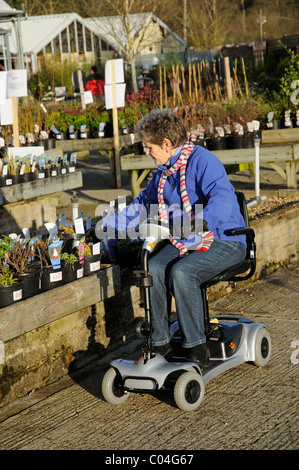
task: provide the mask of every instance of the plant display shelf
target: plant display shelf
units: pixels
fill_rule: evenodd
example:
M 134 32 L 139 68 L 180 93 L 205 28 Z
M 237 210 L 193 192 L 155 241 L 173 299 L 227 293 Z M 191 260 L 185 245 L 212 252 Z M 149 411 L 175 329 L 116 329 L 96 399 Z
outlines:
M 27 299 L 18 301 L 13 304 L 0 309 L 0 324 L 5 325 L 5 328 L 1 328 L 1 341 L 8 341 L 30 331 L 69 315 L 80 310 L 114 296 L 121 290 L 120 269 L 118 265 L 103 265 L 98 272 L 47 291 L 34 296 Z
M 73 173 L 69 173 L 65 175 L 61 175 L 27 182 L 3 187 L 0 188 L 0 206 L 2 205 L 14 203 L 29 200 L 59 192 L 75 189 L 83 186 L 82 172 L 76 170 Z

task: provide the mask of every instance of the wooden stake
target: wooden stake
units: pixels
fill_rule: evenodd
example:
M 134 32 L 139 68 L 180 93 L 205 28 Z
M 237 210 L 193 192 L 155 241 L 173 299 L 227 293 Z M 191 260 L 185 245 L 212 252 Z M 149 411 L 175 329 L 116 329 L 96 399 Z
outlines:
M 114 144 L 114 151 L 115 171 L 116 187 L 117 189 L 121 188 L 121 182 L 120 161 L 119 140 L 118 117 L 117 105 L 116 92 L 115 69 L 115 65 L 114 60 L 111 60 L 111 75 L 112 97 L 112 108 L 113 122 Z
M 186 90 L 186 84 L 185 79 L 184 68 L 182 64 L 181 66 L 182 81 L 183 85 L 183 90 L 184 94 Z
M 163 96 L 162 79 L 162 71 L 160 66 L 159 68 L 160 84 L 160 109 L 164 108 L 163 107 Z
M 165 101 L 165 106 L 167 109 L 168 105 L 167 90 L 167 82 L 166 73 L 166 69 L 164 66 L 164 85 Z
M 172 77 L 171 84 L 173 92 L 173 109 L 176 105 L 176 93 L 177 89 L 176 76 L 174 66 L 172 66 Z
M 79 70 L 78 73 L 78 77 L 79 87 L 81 99 L 82 110 L 85 110 L 86 108 L 84 92 L 83 76 L 81 75 L 83 74 L 82 70 Z
M 229 57 L 224 57 L 224 65 L 226 84 L 227 96 L 228 100 L 231 100 L 232 98 L 232 90 L 231 77 L 230 70 Z
M 198 103 L 198 91 L 197 82 L 196 71 L 194 63 L 193 65 L 193 78 L 195 86 L 195 95 L 196 103 Z
M 246 92 L 246 97 L 249 98 L 250 96 L 248 84 L 247 79 L 245 68 L 244 60 L 245 59 L 241 58 L 242 68 L 244 79 L 245 88 Z
M 202 87 L 201 76 L 199 63 L 197 63 L 197 71 L 198 75 L 199 87 L 200 101 L 202 97 Z
M 12 102 L 12 108 L 13 128 L 13 137 L 14 147 L 20 147 L 19 136 L 18 116 L 18 101 L 17 97 L 13 97 L 11 98 Z

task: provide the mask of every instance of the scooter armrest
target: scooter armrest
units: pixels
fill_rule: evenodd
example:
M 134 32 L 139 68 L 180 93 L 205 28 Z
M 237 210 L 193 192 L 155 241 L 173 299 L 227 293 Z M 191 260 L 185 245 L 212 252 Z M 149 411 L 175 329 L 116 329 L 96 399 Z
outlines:
M 253 229 L 249 227 L 240 227 L 238 228 L 228 229 L 224 231 L 225 235 L 229 236 L 244 235 L 245 235 L 253 239 L 255 235 L 255 233 Z

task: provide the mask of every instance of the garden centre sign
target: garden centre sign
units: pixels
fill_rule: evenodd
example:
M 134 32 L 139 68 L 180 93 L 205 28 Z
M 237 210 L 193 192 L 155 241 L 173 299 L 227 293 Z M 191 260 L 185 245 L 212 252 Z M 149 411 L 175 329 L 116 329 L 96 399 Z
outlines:
M 20 69 L 22 70 L 13 70 L 0 72 L 0 125 L 13 125 L 14 143 L 14 147 L 19 147 L 18 117 L 17 98 L 27 96 L 27 70 Z
M 107 61 L 105 67 L 105 93 L 106 109 L 113 109 L 114 106 L 118 107 L 124 107 L 125 103 L 125 89 L 124 76 L 123 59 L 116 59 Z M 113 98 L 115 92 L 115 100 Z
M 119 139 L 118 120 L 117 107 L 124 107 L 125 103 L 125 87 L 124 78 L 123 59 L 107 60 L 105 67 L 105 97 L 106 109 L 112 109 L 113 123 L 114 149 L 115 168 L 116 184 L 116 188 L 121 188 L 121 173 L 120 169 L 119 146 Z

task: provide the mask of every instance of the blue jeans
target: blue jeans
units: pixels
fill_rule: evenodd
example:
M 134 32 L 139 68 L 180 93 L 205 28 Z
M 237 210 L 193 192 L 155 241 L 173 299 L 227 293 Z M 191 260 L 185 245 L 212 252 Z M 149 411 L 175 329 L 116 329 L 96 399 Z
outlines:
M 153 346 L 160 346 L 166 344 L 170 341 L 169 326 L 169 318 L 171 302 L 171 295 L 175 297 L 176 311 L 182 337 L 182 346 L 186 348 L 193 347 L 206 342 L 202 298 L 200 285 L 226 269 L 237 264 L 245 259 L 246 249 L 245 244 L 223 240 L 215 240 L 207 252 L 191 251 L 189 255 L 183 258 L 179 258 L 179 252 L 172 244 L 168 243 L 149 259 L 149 272 L 153 279 L 153 286 L 151 290 L 151 297 L 153 332 L 152 336 Z

